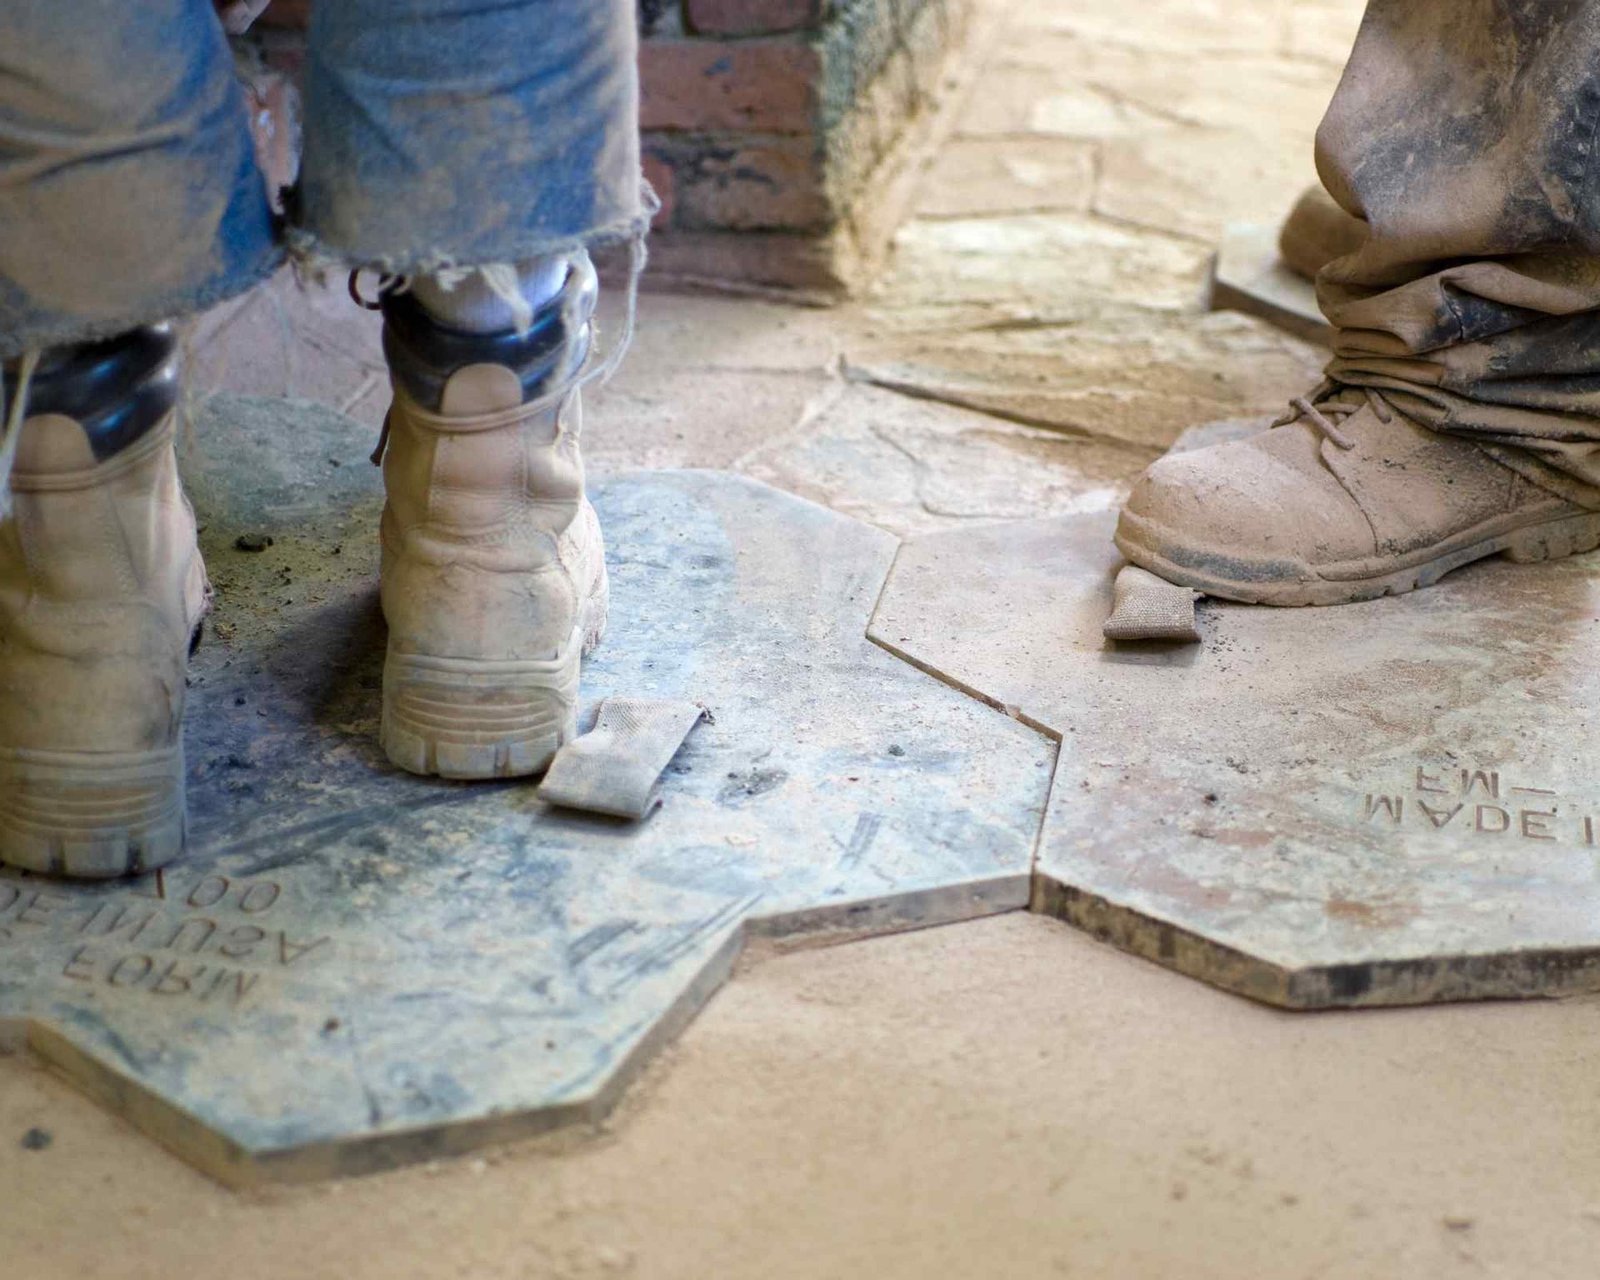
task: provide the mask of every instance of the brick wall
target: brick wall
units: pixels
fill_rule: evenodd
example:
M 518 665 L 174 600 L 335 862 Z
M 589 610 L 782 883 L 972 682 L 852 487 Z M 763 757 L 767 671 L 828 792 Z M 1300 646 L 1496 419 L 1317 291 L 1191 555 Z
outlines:
M 893 217 L 863 217 L 863 207 L 878 199 L 893 158 L 928 115 L 965 28 L 968 0 L 640 0 L 641 131 L 645 172 L 663 199 L 652 250 L 655 273 L 682 281 L 764 285 L 837 294 L 857 283 L 873 255 L 868 241 L 886 237 Z M 269 67 L 292 74 L 310 0 L 273 0 L 256 33 Z

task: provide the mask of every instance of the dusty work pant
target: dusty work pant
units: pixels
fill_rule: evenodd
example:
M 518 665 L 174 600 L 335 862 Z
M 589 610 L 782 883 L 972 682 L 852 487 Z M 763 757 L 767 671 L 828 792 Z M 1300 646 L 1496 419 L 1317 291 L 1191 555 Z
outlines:
M 1383 388 L 1393 405 L 1430 428 L 1471 437 L 1529 478 L 1592 507 L 1600 503 L 1600 279 L 1600 0 L 1370 0 L 1357 44 L 1318 136 L 1318 170 L 1334 199 L 1369 224 L 1363 247 L 1325 267 L 1317 282 L 1322 309 L 1338 330 L 1330 376 L 1345 383 Z
M 303 166 L 285 226 L 274 220 L 255 160 L 242 93 L 211 0 L 0 0 L 0 360 L 42 347 L 108 336 L 145 323 L 195 311 L 245 290 L 279 264 L 287 246 L 312 258 L 400 273 L 513 261 L 621 240 L 641 233 L 634 0 L 327 0 L 314 6 L 305 83 Z

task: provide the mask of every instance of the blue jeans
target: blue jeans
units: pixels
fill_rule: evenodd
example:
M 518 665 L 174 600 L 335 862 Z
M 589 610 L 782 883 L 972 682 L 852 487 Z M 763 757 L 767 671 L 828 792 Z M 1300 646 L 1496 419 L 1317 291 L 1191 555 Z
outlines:
M 210 0 L 3 0 L 0 4 L 0 360 L 31 349 L 110 336 L 142 324 L 200 310 L 250 287 L 280 264 L 286 248 L 314 260 L 403 274 L 519 260 L 635 238 L 644 231 L 637 128 L 635 0 L 324 0 L 314 7 L 306 75 L 303 165 L 286 226 L 274 219 L 255 159 L 242 92 Z

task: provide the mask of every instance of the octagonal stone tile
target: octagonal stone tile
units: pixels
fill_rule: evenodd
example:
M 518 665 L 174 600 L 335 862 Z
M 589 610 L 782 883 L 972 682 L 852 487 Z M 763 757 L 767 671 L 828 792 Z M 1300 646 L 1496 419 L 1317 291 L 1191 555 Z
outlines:
M 700 699 L 712 709 L 665 775 L 663 808 L 639 826 L 548 810 L 528 781 L 468 785 L 410 777 L 388 766 L 375 744 L 384 633 L 375 592 L 378 477 L 364 461 L 370 433 L 336 413 L 305 403 L 218 396 L 185 463 L 220 604 L 193 670 L 188 736 L 192 849 L 181 863 L 137 882 L 94 886 L 0 874 L 0 1038 L 30 1045 L 94 1095 L 214 1175 L 234 1183 L 308 1179 L 390 1167 L 601 1115 L 649 1053 L 669 1039 L 724 978 L 746 937 L 820 931 L 847 937 L 1023 907 L 1055 751 L 1053 742 L 872 646 L 864 631 L 897 545 L 891 536 L 749 480 L 713 473 L 659 473 L 612 480 L 595 493 L 609 545 L 614 590 L 611 633 L 584 671 L 586 704 L 613 693 Z M 273 544 L 255 555 L 234 548 L 243 533 Z
M 1576 993 L 1600 989 L 1600 568 L 1595 555 L 1534 567 L 1484 561 L 1412 596 L 1328 609 L 1273 609 L 1202 602 L 1200 646 L 1112 646 L 1100 636 L 1118 559 L 1110 541 L 1113 516 L 1085 515 L 931 534 L 903 547 L 870 632 L 885 647 L 1062 739 L 1040 856 L 1033 904 L 1127 948 L 1211 983 L 1284 1007 L 1312 1008 Z

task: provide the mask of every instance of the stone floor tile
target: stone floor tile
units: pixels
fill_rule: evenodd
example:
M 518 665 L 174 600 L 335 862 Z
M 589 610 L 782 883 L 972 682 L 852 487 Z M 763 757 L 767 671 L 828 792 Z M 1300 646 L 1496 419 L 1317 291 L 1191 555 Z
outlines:
M 661 377 L 693 370 L 752 372 L 822 372 L 833 365 L 843 342 L 840 310 L 786 305 L 753 298 L 653 293 L 640 295 L 635 336 L 628 355 L 612 384 L 625 391 L 645 391 Z M 602 296 L 600 330 L 606 340 L 621 328 L 621 291 L 609 288 Z
M 1291 57 L 1311 59 L 1342 69 L 1354 44 L 1361 14 L 1361 6 L 1349 4 L 1342 0 L 1297 0 L 1286 7 L 1286 35 L 1282 51 Z
M 997 60 L 979 74 L 977 86 L 959 110 L 954 127 L 954 136 L 961 138 L 987 138 L 1028 135 L 1034 131 L 1034 119 L 1040 103 L 1067 92 L 1071 86 L 1067 76 L 1055 67 L 1021 66 Z
M 701 700 L 713 710 L 666 773 L 663 808 L 640 826 L 546 810 L 526 781 L 471 785 L 408 776 L 385 764 L 375 742 L 384 636 L 375 594 L 377 476 L 346 461 L 366 451 L 366 429 L 319 405 L 223 394 L 202 419 L 189 475 L 219 604 L 193 672 L 188 729 L 191 850 L 172 869 L 134 882 L 77 886 L 0 873 L 0 1025 L 128 1118 L 216 1176 L 238 1184 L 344 1175 L 421 1160 L 603 1114 L 628 1080 L 725 978 L 745 936 L 825 931 L 842 937 L 975 916 L 1023 906 L 1055 748 L 1050 740 L 874 647 L 865 626 L 897 546 L 892 536 L 741 477 L 673 472 L 613 481 L 597 490 L 613 581 L 612 629 L 584 672 L 587 704 L 614 693 Z M 247 555 L 232 546 L 239 529 L 273 535 L 267 551 Z
M 903 536 L 965 523 L 1015 519 L 1024 516 L 1107 509 L 1120 502 L 1130 481 L 1152 460 L 1153 452 L 1009 423 L 984 415 L 863 385 L 853 385 L 817 416 L 813 429 L 749 456 L 739 466 L 746 474 Z
M 995 139 L 956 139 L 943 147 L 923 176 L 914 214 L 921 218 L 1001 216 L 1020 213 L 1087 210 L 1094 196 L 1096 177 L 1096 149 L 1092 144 L 1076 140 L 999 138 Z
M 1193 59 L 1225 52 L 1242 51 L 1272 52 L 1279 46 L 1282 15 L 1286 7 L 1297 0 L 1142 0 L 1136 12 L 1107 4 L 1036 4 L 1016 7 L 1014 32 L 1040 31 L 1072 34 L 1100 48 L 1135 47 Z
M 1214 243 L 1230 222 L 1278 223 L 1306 186 L 1316 180 L 1309 135 L 1301 153 L 1251 147 L 1233 131 L 1209 127 L 1163 125 L 1128 137 L 1108 140 L 1101 147 L 1098 179 L 1092 205 L 1093 212 L 1124 223 Z
M 1021 324 L 886 334 L 858 341 L 849 354 L 849 367 L 856 378 L 1020 422 L 1158 452 L 1189 426 L 1216 418 L 1277 413 L 1291 395 L 1299 394 L 1318 380 L 1327 353 L 1254 319 L 1225 312 L 1202 317 L 1103 314 L 1072 326 Z
M 905 225 L 896 236 L 894 261 L 873 296 L 900 306 L 947 307 L 987 303 L 1012 310 L 1024 306 L 1043 311 L 1079 300 L 1115 299 L 1118 305 L 1163 310 L 1194 309 L 1203 293 L 1208 253 L 1205 247 L 1158 233 L 1125 227 L 1076 213 L 959 219 L 919 219 Z
M 902 549 L 871 630 L 885 646 L 1063 737 L 1033 904 L 1119 945 L 1221 987 L 1288 1008 L 1391 1005 L 1600 991 L 1600 926 L 1592 909 L 1600 884 L 1600 797 L 1589 725 L 1600 694 L 1591 655 L 1600 607 L 1600 559 L 1592 555 L 1539 566 L 1484 561 L 1414 595 L 1328 609 L 1277 609 L 1203 602 L 1200 646 L 1110 645 L 1100 635 L 1117 563 L 1109 516 L 1079 516 L 927 535 Z
M 589 395 L 585 408 L 584 445 L 590 471 L 596 474 L 640 467 L 729 467 L 748 452 L 789 434 L 833 384 L 824 373 L 727 371 L 690 367 L 648 378 L 633 371 Z
M 1252 150 L 1263 149 L 1296 154 L 1309 142 L 1338 82 L 1339 67 L 1244 53 L 1181 59 L 1154 57 L 1140 50 L 1109 49 L 1098 51 L 1093 67 L 1082 81 L 1130 109 L 1142 111 L 1166 124 L 1202 126 L 1231 130 L 1241 136 L 1239 160 L 1248 161 Z M 1219 187 L 1227 184 L 1225 168 L 1216 175 Z

